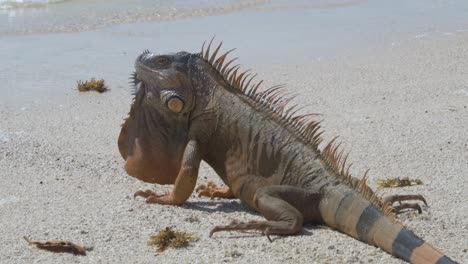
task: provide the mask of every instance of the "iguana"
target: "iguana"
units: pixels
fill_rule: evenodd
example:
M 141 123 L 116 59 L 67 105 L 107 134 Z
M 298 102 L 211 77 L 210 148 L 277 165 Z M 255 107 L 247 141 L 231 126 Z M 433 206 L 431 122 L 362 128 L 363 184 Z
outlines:
M 417 203 L 400 203 L 409 200 L 425 201 L 421 195 L 396 195 L 384 198 L 378 197 L 367 184 L 367 172 L 361 180 L 350 175 L 347 157 L 333 139 L 322 150 L 319 146 L 322 141 L 320 123 L 314 119 L 314 114 L 297 115 L 298 108 L 285 106 L 292 100 L 281 85 L 260 91 L 261 81 L 254 83 L 255 74 L 248 71 L 240 72 L 240 65 L 233 65 L 236 59 L 227 60 L 230 50 L 218 56 L 222 43 L 212 49 L 212 40 L 206 49 L 204 44 L 200 53 L 181 52 L 159 56 L 146 50 L 135 60 L 136 71 L 131 77 L 134 88 L 134 97 L 129 114 L 122 126 L 118 141 L 119 150 L 125 161 L 124 168 L 128 174 L 145 182 L 161 184 L 175 184 L 170 193 L 160 194 L 150 190 L 138 191 L 134 195 L 144 197 L 148 203 L 172 205 L 181 205 L 190 197 L 195 188 L 200 164 L 202 160 L 208 163 L 222 179 L 226 186 L 222 187 L 209 183 L 198 188 L 201 195 L 214 197 L 237 198 L 253 208 L 265 217 L 266 221 L 235 222 L 222 226 L 214 226 L 209 235 L 222 231 L 257 230 L 266 235 L 294 235 L 300 232 L 304 222 L 323 224 L 340 231 L 368 244 L 376 246 L 398 258 L 414 263 L 456 263 L 401 224 L 394 216 L 401 210 L 410 208 L 422 210 Z M 393 206 L 397 200 L 400 204 Z

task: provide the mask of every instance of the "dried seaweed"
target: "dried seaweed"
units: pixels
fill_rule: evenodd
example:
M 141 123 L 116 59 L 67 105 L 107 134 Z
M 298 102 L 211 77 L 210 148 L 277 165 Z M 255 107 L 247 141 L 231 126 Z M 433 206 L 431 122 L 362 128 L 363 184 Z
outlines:
M 149 241 L 146 243 L 150 246 L 157 246 L 157 252 L 163 252 L 169 247 L 175 248 L 179 248 L 188 246 L 190 242 L 198 241 L 198 237 L 188 233 L 180 231 L 175 231 L 170 227 L 166 227 L 165 230 L 161 231 L 156 235 L 151 236 Z
M 100 92 L 98 93 L 103 93 L 109 90 L 107 86 L 106 87 L 105 82 L 103 79 L 97 80 L 94 78 L 90 79 L 92 80 L 86 81 L 80 81 L 82 80 L 77 81 L 77 88 L 80 92 L 95 91 Z
M 70 253 L 76 255 L 86 255 L 86 251 L 87 249 L 83 246 L 68 241 L 58 240 L 54 240 L 43 242 L 32 241 L 30 240 L 26 237 L 23 238 L 30 244 L 28 245 L 33 245 L 40 249 L 58 253 Z
M 419 179 L 410 179 L 409 177 L 406 177 L 402 178 L 391 178 L 381 179 L 377 180 L 377 185 L 381 188 L 389 188 L 402 187 L 416 185 L 422 185 L 423 181 Z

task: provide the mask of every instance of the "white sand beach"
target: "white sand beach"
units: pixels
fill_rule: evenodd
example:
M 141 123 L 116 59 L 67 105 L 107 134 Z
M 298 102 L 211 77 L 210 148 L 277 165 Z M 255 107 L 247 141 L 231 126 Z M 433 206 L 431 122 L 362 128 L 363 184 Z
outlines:
M 306 225 L 299 236 L 276 237 L 271 244 L 264 236 L 254 233 L 220 233 L 208 238 L 211 227 L 236 219 L 245 221 L 263 218 L 238 200 L 211 200 L 193 195 L 183 207 L 147 204 L 141 199 L 132 199 L 135 191 L 148 188 L 158 191 L 169 190 L 173 187 L 146 184 L 126 175 L 117 146 L 117 139 L 122 121 L 127 115 L 132 98 L 128 80 L 136 57 L 146 48 L 158 53 L 182 51 L 199 52 L 202 42 L 216 34 L 216 39 L 224 41 L 226 49 L 234 48 L 245 68 L 252 68 L 269 85 L 285 83 L 289 91 L 300 95 L 295 102 L 308 105 L 307 111 L 320 113 L 326 141 L 337 135 L 350 155 L 353 175 L 360 176 L 370 168 L 370 185 L 375 189 L 378 178 L 399 177 L 421 178 L 423 185 L 380 190 L 382 194 L 406 193 L 423 195 L 429 203 L 421 215 L 411 211 L 400 215 L 401 221 L 417 234 L 460 263 L 468 263 L 468 20 L 459 1 L 430 1 L 431 7 L 411 10 L 394 8 L 402 12 L 377 10 L 374 4 L 357 1 L 350 6 L 330 7 L 307 7 L 300 1 L 290 9 L 278 1 L 270 5 L 171 20 L 133 23 L 122 22 L 89 30 L 82 29 L 69 32 L 10 32 L 0 36 L 0 218 L 1 228 L 0 263 L 338 263 L 403 263 L 383 251 L 322 226 Z M 146 244 L 150 236 L 169 226 L 196 234 L 200 239 L 184 249 L 171 249 L 159 254 Z M 24 236 L 39 241 L 62 239 L 94 248 L 85 256 L 47 252 L 27 245 Z M 77 92 L 75 81 L 103 77 L 111 90 L 103 94 Z M 204 163 L 197 183 L 220 179 Z M 430 21 L 423 18 L 438 12 L 447 15 Z

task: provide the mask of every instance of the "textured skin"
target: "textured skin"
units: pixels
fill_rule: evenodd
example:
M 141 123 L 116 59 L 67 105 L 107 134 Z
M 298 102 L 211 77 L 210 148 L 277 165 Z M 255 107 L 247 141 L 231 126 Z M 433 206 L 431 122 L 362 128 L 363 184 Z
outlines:
M 134 195 L 143 197 L 150 203 L 180 205 L 188 199 L 195 187 L 200 162 L 204 160 L 214 169 L 228 187 L 222 188 L 211 183 L 198 187 L 200 195 L 213 197 L 238 198 L 262 214 L 267 221 L 235 222 L 228 225 L 214 227 L 210 234 L 221 231 L 258 230 L 267 235 L 292 235 L 300 232 L 304 222 L 324 224 L 412 263 L 456 263 L 419 238 L 393 218 L 392 214 L 406 208 L 420 209 L 419 205 L 408 203 L 393 207 L 394 201 L 417 200 L 426 201 L 420 195 L 394 196 L 381 199 L 366 185 L 367 175 L 361 181 L 349 175 L 345 157 L 333 140 L 322 151 L 318 147 L 321 141 L 318 122 L 309 119 L 312 115 L 296 116 L 284 106 L 289 100 L 280 87 L 274 87 L 261 93 L 257 89 L 260 83 L 250 85 L 251 78 L 246 72 L 238 74 L 238 66 L 231 66 L 232 61 L 224 62 L 228 53 L 217 57 L 221 44 L 209 55 L 211 43 L 207 50 L 194 54 L 183 52 L 166 55 L 157 55 L 146 51 L 136 59 L 134 76 L 135 98 L 128 117 L 123 125 L 119 140 L 119 149 L 125 161 L 125 169 L 128 174 L 146 182 L 162 184 L 175 184 L 173 191 L 166 194 L 158 194 L 150 190 L 139 191 Z

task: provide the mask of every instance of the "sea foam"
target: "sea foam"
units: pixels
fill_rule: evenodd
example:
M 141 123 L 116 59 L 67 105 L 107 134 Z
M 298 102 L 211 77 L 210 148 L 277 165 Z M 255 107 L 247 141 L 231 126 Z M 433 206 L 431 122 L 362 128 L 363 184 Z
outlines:
M 46 5 L 52 3 L 62 2 L 65 0 L 0 0 L 0 10 L 14 9 L 18 8 L 33 7 L 37 7 Z

